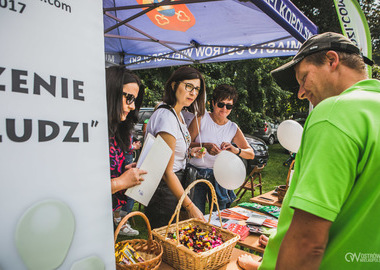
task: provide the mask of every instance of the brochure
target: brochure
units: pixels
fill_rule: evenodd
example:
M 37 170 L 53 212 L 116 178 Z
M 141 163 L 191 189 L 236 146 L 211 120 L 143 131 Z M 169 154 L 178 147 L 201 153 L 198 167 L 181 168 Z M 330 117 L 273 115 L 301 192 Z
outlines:
M 225 218 L 239 220 L 246 220 L 250 217 L 249 216 L 241 214 L 237 211 L 235 211 L 235 208 L 229 208 L 221 211 L 221 216 Z
M 264 222 L 267 218 L 266 216 L 260 214 L 252 213 L 250 217 L 246 220 L 246 223 L 249 224 L 260 226 L 262 226 Z
M 124 194 L 128 196 L 137 201 L 145 206 L 147 206 L 158 186 L 166 168 L 171 156 L 173 151 L 159 135 L 155 138 L 149 133 L 146 138 L 145 142 L 138 161 L 136 166 L 141 169 L 147 171 L 147 174 L 144 175 L 144 180 L 141 184 L 128 189 Z
M 243 225 L 235 224 L 231 224 L 228 226 L 228 230 L 239 235 L 240 235 L 240 240 L 242 241 L 249 235 L 250 231 L 250 230 L 247 226 Z
M 249 209 L 254 210 L 267 214 L 269 214 L 275 217 L 276 218 L 278 218 L 280 214 L 281 208 L 276 206 L 270 205 L 272 206 L 262 205 L 257 203 L 249 202 L 243 202 L 245 203 L 240 203 L 239 206 L 242 207 Z
M 216 210 L 215 212 L 213 212 L 211 217 L 210 224 L 214 226 L 221 227 L 221 226 L 219 218 L 218 213 Z M 226 229 L 230 224 L 234 224 L 239 222 L 237 220 L 229 219 L 221 217 L 222 223 L 222 227 Z M 203 216 L 207 222 L 209 219 L 209 214 Z

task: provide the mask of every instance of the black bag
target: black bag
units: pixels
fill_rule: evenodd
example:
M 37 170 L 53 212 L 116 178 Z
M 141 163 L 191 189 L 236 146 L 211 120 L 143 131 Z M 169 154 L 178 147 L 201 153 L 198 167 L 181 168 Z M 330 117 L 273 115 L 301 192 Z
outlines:
M 185 189 L 192 183 L 196 180 L 198 179 L 198 169 L 189 163 L 187 163 L 186 166 L 185 170 L 184 181 L 182 184 L 184 189 Z M 194 197 L 194 189 L 191 189 L 189 195 L 189 197 L 192 201 Z
M 184 189 L 186 189 L 190 184 L 196 180 L 197 180 L 198 176 L 198 171 L 195 167 L 188 163 L 186 165 L 185 171 L 185 175 L 184 180 L 185 178 L 184 185 Z

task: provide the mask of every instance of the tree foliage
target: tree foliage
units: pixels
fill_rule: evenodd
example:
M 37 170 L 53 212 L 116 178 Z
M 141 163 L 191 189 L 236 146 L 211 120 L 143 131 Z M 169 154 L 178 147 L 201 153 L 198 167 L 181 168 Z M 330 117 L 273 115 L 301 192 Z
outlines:
M 207 108 L 210 109 L 209 103 L 213 89 L 218 85 L 224 83 L 234 85 L 239 94 L 239 99 L 230 116 L 231 120 L 235 121 L 245 133 L 252 133 L 256 126 L 260 125 L 263 120 L 278 121 L 289 118 L 300 113 L 307 113 L 309 104 L 306 100 L 299 100 L 297 97 L 297 89 L 281 89 L 273 80 L 270 74 L 270 71 L 289 61 L 290 58 L 264 58 L 239 61 L 196 65 L 194 66 L 204 74 L 206 83 L 208 102 Z M 293 0 L 292 2 L 312 21 L 318 26 L 320 33 L 330 31 L 342 33 L 334 5 L 333 0 Z M 156 102 L 161 101 L 165 82 L 176 67 L 167 67 L 163 68 L 136 71 L 146 87 L 146 94 L 144 98 L 144 106 L 154 106 Z M 373 58 L 375 62 L 379 62 L 380 54 L 380 28 L 379 24 L 380 18 L 380 9 L 379 2 L 375 0 L 364 0 L 359 2 L 367 18 L 370 28 L 373 46 Z M 380 78 L 380 69 L 376 65 L 373 70 L 373 77 Z

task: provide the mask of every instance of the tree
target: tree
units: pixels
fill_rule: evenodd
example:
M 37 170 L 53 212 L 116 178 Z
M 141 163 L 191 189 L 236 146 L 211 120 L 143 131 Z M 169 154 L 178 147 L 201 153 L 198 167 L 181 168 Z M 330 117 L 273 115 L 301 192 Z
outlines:
M 321 33 L 330 31 L 340 33 L 342 33 L 339 22 L 338 16 L 337 16 L 333 0 L 307 0 L 309 1 L 301 0 L 293 0 L 292 2 L 310 19 L 319 27 L 319 32 Z M 380 4 L 378 0 L 360 0 L 359 3 L 363 11 L 368 23 L 371 35 L 372 45 L 372 57 L 376 64 L 380 64 L 380 27 L 379 23 L 380 19 Z M 373 71 L 373 78 L 380 79 L 379 68 L 375 67 Z

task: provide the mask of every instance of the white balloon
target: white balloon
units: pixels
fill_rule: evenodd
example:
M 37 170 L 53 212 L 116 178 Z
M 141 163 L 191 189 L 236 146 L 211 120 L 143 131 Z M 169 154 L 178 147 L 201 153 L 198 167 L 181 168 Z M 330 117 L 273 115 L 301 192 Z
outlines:
M 301 140 L 303 131 L 303 127 L 297 122 L 293 120 L 285 120 L 278 126 L 277 133 L 278 139 L 280 144 L 286 149 L 292 152 L 297 153 L 301 143 Z
M 217 155 L 213 168 L 214 175 L 217 182 L 223 187 L 230 190 L 233 190 L 240 187 L 243 183 L 245 179 L 246 175 L 246 169 L 243 163 L 240 158 L 236 155 L 229 151 L 223 151 Z

